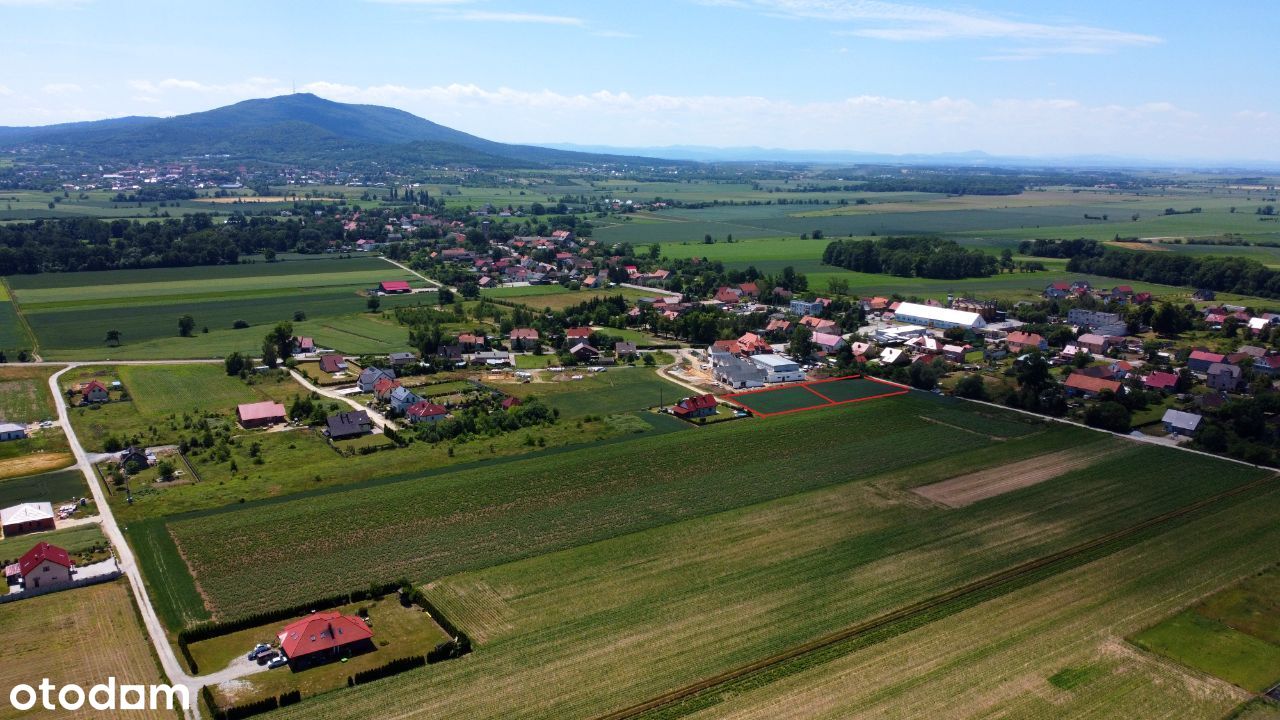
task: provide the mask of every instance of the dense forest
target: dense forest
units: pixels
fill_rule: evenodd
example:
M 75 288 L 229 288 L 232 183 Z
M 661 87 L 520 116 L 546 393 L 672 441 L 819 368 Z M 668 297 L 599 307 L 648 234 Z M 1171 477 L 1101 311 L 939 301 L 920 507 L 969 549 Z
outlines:
M 329 241 L 342 238 L 342 226 L 333 220 L 312 220 L 304 227 L 300 221 L 278 221 L 272 218 L 234 216 L 225 224 L 215 224 L 209 215 L 195 214 L 186 217 L 146 223 L 126 220 L 66 219 L 0 225 L 0 275 L 74 271 L 231 264 L 238 262 L 240 255 L 258 253 L 267 250 L 322 253 Z
M 1079 255 L 1072 258 L 1066 267 L 1069 271 L 1107 276 L 1160 284 L 1187 286 L 1268 298 L 1280 298 L 1280 273 L 1254 260 L 1233 256 L 1211 257 L 1198 257 L 1175 253 L 1150 253 L 1117 250 L 1106 252 L 1100 256 Z
M 1106 248 L 1096 240 L 1084 238 L 1068 240 L 1046 239 L 1038 238 L 1033 241 L 1022 241 L 1019 246 L 1019 253 L 1025 255 L 1049 258 L 1064 258 L 1068 259 L 1078 256 L 1093 257 L 1102 255 Z
M 930 237 L 890 237 L 877 240 L 841 240 L 830 243 L 824 252 L 823 263 L 858 272 L 891 274 L 896 276 L 944 279 L 954 279 L 992 276 L 998 271 L 998 262 L 996 258 L 981 251 L 962 248 L 953 241 Z

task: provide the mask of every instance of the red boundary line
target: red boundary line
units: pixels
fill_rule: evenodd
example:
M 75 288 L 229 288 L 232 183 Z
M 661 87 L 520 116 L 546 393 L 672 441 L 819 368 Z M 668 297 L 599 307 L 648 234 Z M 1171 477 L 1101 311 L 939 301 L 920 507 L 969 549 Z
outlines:
M 854 375 L 810 381 L 784 387 L 764 388 L 721 396 L 725 399 L 736 402 L 749 410 L 758 417 L 765 418 L 818 409 L 826 407 L 837 406 L 907 394 L 911 388 L 894 382 L 872 377 L 854 374 Z M 795 387 L 802 388 L 827 402 L 820 404 L 767 413 L 759 411 L 737 398 L 744 396 L 778 391 Z M 862 379 L 896 388 L 896 391 L 842 401 L 836 401 L 814 390 L 809 386 L 851 379 Z

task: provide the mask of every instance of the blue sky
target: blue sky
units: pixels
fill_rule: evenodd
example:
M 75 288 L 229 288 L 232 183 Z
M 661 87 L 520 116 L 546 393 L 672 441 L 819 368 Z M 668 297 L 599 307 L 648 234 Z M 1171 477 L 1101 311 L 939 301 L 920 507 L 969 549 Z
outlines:
M 1271 31 L 1280 19 L 1280 4 L 1256 3 L 1225 11 L 1205 2 L 885 2 L 861 0 L 670 0 L 573 2 L 568 0 L 324 0 L 308 2 L 108 2 L 104 0 L 0 0 L 8 70 L 0 74 L 0 125 L 27 125 L 128 115 L 173 115 L 299 89 L 336 100 L 391 105 L 453 127 L 497 140 L 647 146 L 674 144 L 856 150 L 897 153 L 977 150 L 1020 155 L 1098 154 L 1181 159 L 1280 160 L 1280 101 L 1272 87 Z

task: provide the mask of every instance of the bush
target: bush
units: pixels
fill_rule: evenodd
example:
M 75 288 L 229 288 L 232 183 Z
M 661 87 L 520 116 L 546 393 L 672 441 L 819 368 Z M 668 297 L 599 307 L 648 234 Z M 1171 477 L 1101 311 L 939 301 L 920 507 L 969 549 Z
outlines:
M 233 329 L 246 329 L 250 327 L 249 322 L 242 320 L 237 320 L 233 322 Z

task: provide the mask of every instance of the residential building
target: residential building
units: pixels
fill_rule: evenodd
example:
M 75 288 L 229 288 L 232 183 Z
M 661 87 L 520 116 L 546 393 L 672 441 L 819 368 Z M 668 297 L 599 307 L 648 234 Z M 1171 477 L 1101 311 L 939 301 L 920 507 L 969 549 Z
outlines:
M 1046 351 L 1048 347 L 1046 339 L 1039 334 L 1020 331 L 1015 331 L 1008 334 L 1006 338 L 1006 343 L 1010 352 L 1021 353 L 1032 350 Z
M 672 414 L 683 419 L 693 419 L 715 415 L 717 411 L 717 402 L 713 395 L 707 394 L 691 397 L 686 397 L 672 407 Z
M 1194 435 L 1202 420 L 1202 416 L 1198 414 L 1171 409 L 1166 410 L 1162 418 L 1163 426 L 1166 432 L 1173 435 L 1188 436 Z
M 509 333 L 509 338 L 513 350 L 518 350 L 530 349 L 540 342 L 540 336 L 537 330 L 532 328 L 515 328 Z
M 82 386 L 81 391 L 83 401 L 89 403 L 98 403 L 107 402 L 109 398 L 108 390 L 104 384 L 97 380 L 92 380 Z
M 7 441 L 25 439 L 27 435 L 25 426 L 13 423 L 0 423 L 0 442 Z
M 986 326 L 986 321 L 978 313 L 906 302 L 899 304 L 894 314 L 894 321 L 901 323 L 919 325 L 932 328 L 946 328 L 959 327 L 967 329 L 978 329 Z
M 802 316 L 809 315 L 819 315 L 825 310 L 825 305 L 821 302 L 817 300 L 809 301 L 798 299 L 792 299 L 789 304 L 789 311 L 794 314 Z
M 410 423 L 419 423 L 423 422 L 432 423 L 437 422 L 446 418 L 448 411 L 444 406 L 426 401 L 420 401 L 408 407 L 405 412 L 406 417 Z
M 998 310 L 996 303 L 993 301 L 984 301 L 967 298 L 955 298 L 950 305 L 951 309 L 967 312 L 978 313 L 986 322 L 992 322 L 997 318 Z
M 319 359 L 319 368 L 321 372 L 328 374 L 336 374 L 344 372 L 347 368 L 347 364 L 344 358 L 340 355 L 332 353 L 323 355 Z
M 637 348 L 635 342 L 623 341 L 617 341 L 614 348 L 615 356 L 620 360 L 630 358 L 637 355 Z
M 329 438 L 335 440 L 359 436 L 372 433 L 373 425 L 366 411 L 361 410 L 340 413 L 326 418 L 326 433 Z
M 55 529 L 54 515 L 51 503 L 47 502 L 31 502 L 13 506 L 0 510 L 0 530 L 6 538 L 25 533 Z
M 388 353 L 388 362 L 394 367 L 404 367 L 417 364 L 418 360 L 416 353 L 404 351 Z
M 840 335 L 820 332 L 815 332 L 812 336 L 811 341 L 823 351 L 829 353 L 837 352 L 846 345 L 845 341 Z
M 247 428 L 262 427 L 284 422 L 286 418 L 286 410 L 282 404 L 272 401 L 264 401 L 255 403 L 242 404 L 237 407 L 237 417 L 242 427 Z
M 411 406 L 423 400 L 410 390 L 402 386 L 397 386 L 390 391 L 388 401 L 392 408 L 398 412 L 404 412 Z
M 1243 375 L 1240 367 L 1219 362 L 1211 364 L 1206 372 L 1206 384 L 1212 389 L 1227 392 L 1237 392 L 1243 387 Z
M 1204 373 L 1208 371 L 1211 365 L 1218 363 L 1222 363 L 1225 358 L 1224 355 L 1201 350 L 1193 350 L 1190 354 L 1187 361 L 1187 366 L 1192 372 Z
M 599 350 L 584 342 L 578 342 L 571 347 L 569 351 L 577 360 L 585 362 L 593 361 L 599 358 L 601 354 Z
M 121 468 L 127 468 L 132 465 L 140 469 L 144 469 L 150 466 L 151 460 L 143 447 L 131 446 L 119 453 L 117 460 Z
M 315 346 L 314 339 L 310 337 L 294 336 L 291 341 L 293 354 L 309 354 L 315 352 Z
M 71 585 L 73 581 L 72 575 L 74 566 L 66 550 L 41 541 L 21 556 L 18 562 L 18 574 L 22 578 L 25 591 L 42 590 Z
M 1118 313 L 1090 310 L 1082 308 L 1073 308 L 1068 311 L 1067 318 L 1068 323 L 1079 326 L 1086 326 L 1090 328 L 1098 328 L 1119 326 L 1123 327 L 1125 323 Z
M 1147 375 L 1143 380 L 1143 385 L 1145 389 L 1152 390 L 1157 390 L 1163 392 L 1173 392 L 1176 388 L 1178 380 L 1178 376 L 1170 372 L 1156 371 Z
M 360 391 L 366 393 L 373 392 L 376 384 L 381 378 L 392 382 L 396 376 L 389 370 L 371 366 L 363 369 L 357 380 L 357 386 Z
M 1080 347 L 1095 355 L 1105 355 L 1110 349 L 1114 343 L 1114 339 L 1108 336 L 1087 333 L 1080 336 L 1076 339 L 1076 344 Z
M 1069 396 L 1083 396 L 1087 398 L 1093 397 L 1105 390 L 1109 390 L 1114 393 L 1120 393 L 1122 386 L 1120 382 L 1103 378 L 1094 377 L 1078 372 L 1073 372 L 1067 379 L 1064 385 Z
M 749 359 L 765 372 L 765 383 L 771 383 L 802 381 L 806 376 L 797 362 L 780 355 L 770 353 L 754 355 Z
M 374 631 L 359 617 L 342 615 L 336 611 L 315 613 L 285 626 L 278 634 L 280 649 L 293 667 L 305 666 L 336 659 L 345 654 L 374 649 L 371 640 Z

